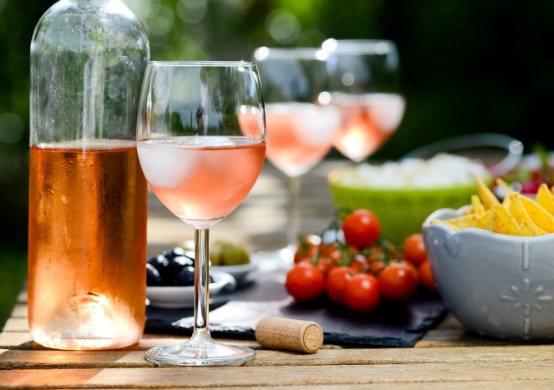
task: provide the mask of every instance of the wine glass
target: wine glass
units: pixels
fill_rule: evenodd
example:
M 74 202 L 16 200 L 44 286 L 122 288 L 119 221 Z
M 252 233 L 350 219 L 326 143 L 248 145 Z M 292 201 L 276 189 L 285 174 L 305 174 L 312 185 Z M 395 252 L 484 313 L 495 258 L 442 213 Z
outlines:
M 146 352 L 145 359 L 155 362 L 182 365 L 219 365 L 240 363 L 253 359 L 256 353 L 251 349 L 217 343 L 212 339 L 208 325 L 209 303 L 209 229 L 233 211 L 249 193 L 260 174 L 264 161 L 266 144 L 264 106 L 258 72 L 255 64 L 251 62 L 177 62 L 151 61 L 147 66 L 140 99 L 137 135 L 137 146 L 140 164 L 151 189 L 163 204 L 181 220 L 195 229 L 195 272 L 194 331 L 188 342 L 172 346 L 154 347 Z
M 405 99 L 399 91 L 399 58 L 395 43 L 389 40 L 343 40 L 327 39 L 321 47 L 328 52 L 327 67 L 332 104 L 341 110 L 341 123 L 334 137 L 333 145 L 338 151 L 357 165 L 363 162 L 383 145 L 395 132 L 403 117 L 405 109 Z
M 332 148 L 333 135 L 338 126 L 340 117 L 338 109 L 329 105 L 329 94 L 326 90 L 327 77 L 325 71 L 326 52 L 318 48 L 278 48 L 258 47 L 254 53 L 254 58 L 258 65 L 262 82 L 266 110 L 267 126 L 267 147 L 266 158 L 288 178 L 288 204 L 286 234 L 287 246 L 277 251 L 279 259 L 288 264 L 293 258 L 300 232 L 300 178 L 318 164 Z

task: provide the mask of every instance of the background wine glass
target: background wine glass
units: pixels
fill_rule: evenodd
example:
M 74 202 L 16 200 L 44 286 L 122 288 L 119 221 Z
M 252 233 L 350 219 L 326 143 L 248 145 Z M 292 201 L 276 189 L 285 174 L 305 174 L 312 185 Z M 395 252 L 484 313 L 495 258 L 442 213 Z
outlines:
M 331 97 L 331 103 L 341 110 L 341 123 L 334 137 L 333 146 L 342 154 L 357 164 L 364 162 L 388 140 L 397 129 L 403 117 L 405 109 L 405 100 L 399 91 L 399 57 L 395 43 L 388 40 L 343 40 L 327 39 L 321 47 L 328 52 L 327 67 Z
M 265 124 L 263 102 L 256 64 L 243 62 L 149 62 L 143 84 L 140 102 L 137 135 L 137 146 L 140 163 L 150 187 L 162 203 L 181 220 L 195 229 L 195 274 L 194 332 L 188 342 L 173 346 L 156 347 L 146 351 L 146 360 L 179 365 L 218 365 L 239 363 L 252 359 L 256 354 L 250 349 L 216 343 L 211 337 L 208 324 L 209 300 L 209 229 L 235 209 L 249 193 L 261 172 L 265 155 Z
M 301 228 L 300 221 L 300 207 L 299 202 L 300 178 L 320 162 L 332 148 L 332 140 L 339 123 L 339 113 L 337 109 L 329 105 L 329 94 L 326 90 L 327 77 L 325 71 L 326 52 L 318 48 L 276 48 L 260 47 L 255 50 L 254 57 L 258 65 L 262 81 L 266 111 L 267 125 L 267 148 L 266 157 L 272 164 L 287 176 L 289 183 L 286 234 L 286 247 L 278 250 L 278 258 L 290 262 L 293 258 Z

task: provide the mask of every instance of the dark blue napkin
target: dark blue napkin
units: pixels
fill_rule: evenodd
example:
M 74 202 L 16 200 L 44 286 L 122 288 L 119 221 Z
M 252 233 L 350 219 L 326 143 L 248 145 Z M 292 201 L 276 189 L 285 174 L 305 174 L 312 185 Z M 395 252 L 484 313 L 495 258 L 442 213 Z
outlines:
M 209 319 L 210 330 L 214 337 L 254 339 L 256 323 L 262 318 L 268 316 L 279 316 L 295 319 L 316 321 L 324 330 L 324 343 L 353 347 L 412 347 L 430 329 L 436 326 L 448 312 L 442 301 L 436 295 L 418 294 L 411 303 L 404 305 L 381 304 L 375 311 L 365 314 L 354 313 L 341 306 L 334 305 L 325 298 L 309 303 L 297 303 L 286 293 L 283 283 L 284 271 L 253 272 L 252 282 L 230 293 L 221 293 L 213 299 Z M 150 333 L 163 333 L 191 335 L 193 327 L 193 309 L 163 309 L 148 307 L 145 332 Z

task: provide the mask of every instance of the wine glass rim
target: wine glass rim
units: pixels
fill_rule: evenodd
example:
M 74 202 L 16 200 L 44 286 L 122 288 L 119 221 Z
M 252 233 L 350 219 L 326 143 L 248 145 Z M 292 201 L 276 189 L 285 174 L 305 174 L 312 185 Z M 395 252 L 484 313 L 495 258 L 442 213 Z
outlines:
M 322 48 L 327 51 L 334 54 L 379 54 L 384 55 L 396 52 L 397 51 L 396 44 L 394 41 L 386 39 L 336 39 L 330 38 L 322 43 Z
M 387 43 L 393 43 L 395 42 L 389 39 L 373 38 L 365 38 L 343 39 L 338 39 L 330 38 L 323 42 L 323 43 L 334 41 L 340 44 L 357 44 L 378 43 L 382 42 Z
M 322 60 L 326 59 L 327 53 L 320 47 L 274 47 L 262 46 L 255 49 L 254 54 L 255 61 L 262 61 L 268 59 L 294 59 L 292 58 L 308 60 L 311 59 Z
M 207 67 L 235 67 L 246 66 L 250 67 L 255 66 L 255 63 L 251 61 L 246 61 L 242 60 L 232 61 L 227 60 L 223 61 L 210 60 L 186 61 L 172 60 L 168 61 L 160 60 L 149 60 L 147 65 L 154 66 L 162 66 L 185 67 L 200 67 L 198 66 Z

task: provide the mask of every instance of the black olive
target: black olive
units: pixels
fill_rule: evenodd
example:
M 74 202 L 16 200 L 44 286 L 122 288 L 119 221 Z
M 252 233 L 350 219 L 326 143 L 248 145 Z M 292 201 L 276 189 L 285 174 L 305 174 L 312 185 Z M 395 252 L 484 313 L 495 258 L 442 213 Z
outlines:
M 188 266 L 194 267 L 194 259 L 185 254 L 185 251 L 179 248 L 176 248 L 170 251 L 166 251 L 161 254 L 150 259 L 146 262 L 157 270 L 160 275 L 162 285 L 173 285 L 173 280 L 181 271 L 183 267 Z
M 190 286 L 194 285 L 194 277 L 195 273 L 194 266 L 187 265 L 182 268 L 178 274 L 174 277 L 172 281 L 172 285 L 179 286 Z
M 190 266 L 194 267 L 195 262 L 193 261 L 195 260 L 187 256 L 183 255 L 184 256 L 179 256 L 175 257 L 170 260 L 170 264 L 172 263 L 178 265 L 182 266 L 182 267 L 186 266 Z
M 156 268 L 163 266 L 164 262 L 165 262 L 169 261 L 162 255 L 159 255 L 149 259 L 147 262 Z
M 166 282 L 170 277 L 178 272 L 182 267 L 176 268 L 175 264 L 171 264 L 169 260 L 163 255 L 159 255 L 154 258 L 150 259 L 147 263 L 154 267 L 160 275 L 162 282 L 162 284 L 166 284 Z
M 176 247 L 171 250 L 162 252 L 162 255 L 168 259 L 169 260 L 171 260 L 176 257 L 186 256 L 188 257 L 187 253 L 183 248 L 179 247 Z M 195 260 L 191 257 L 188 258 L 192 259 L 193 261 Z
M 146 265 L 147 281 L 147 285 L 150 286 L 158 286 L 162 284 L 162 279 L 160 274 L 156 268 L 152 265 L 148 263 Z
M 180 247 L 176 247 L 171 250 L 163 252 L 147 261 L 147 285 L 170 286 L 190 286 L 194 285 L 194 273 L 195 259 L 186 251 Z M 210 277 L 210 284 L 214 279 Z

